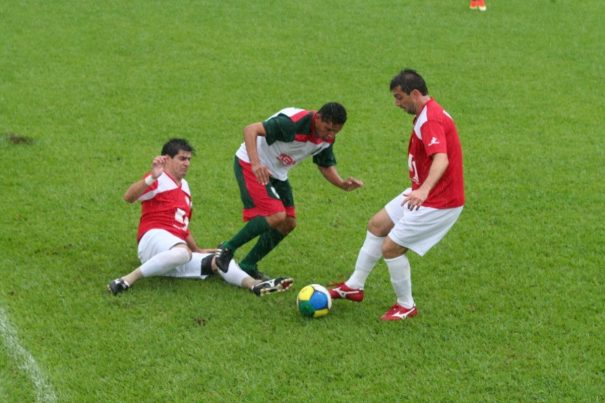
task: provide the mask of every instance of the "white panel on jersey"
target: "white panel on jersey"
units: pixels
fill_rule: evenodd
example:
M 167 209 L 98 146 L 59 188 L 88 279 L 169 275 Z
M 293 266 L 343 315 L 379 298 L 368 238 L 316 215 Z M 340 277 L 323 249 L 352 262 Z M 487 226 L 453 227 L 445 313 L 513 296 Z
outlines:
M 421 127 L 427 122 L 428 118 L 427 113 L 428 115 L 428 109 L 426 105 L 423 108 L 423 109 L 419 115 L 418 116 L 414 125 L 414 133 L 418 139 L 422 140 Z
M 298 113 L 299 113 L 305 110 L 304 109 L 292 107 L 288 107 L 279 111 L 273 115 L 268 118 L 267 120 L 282 114 L 287 116 L 289 117 L 293 116 Z
M 177 184 L 176 184 L 172 178 L 164 173 L 163 172 L 157 180 L 157 187 L 149 192 L 145 193 L 139 197 L 140 201 L 150 200 L 158 194 L 164 192 L 173 190 L 178 188 Z M 182 178 L 181 183 L 181 188 L 186 194 L 190 195 L 190 192 L 188 184 L 186 180 Z

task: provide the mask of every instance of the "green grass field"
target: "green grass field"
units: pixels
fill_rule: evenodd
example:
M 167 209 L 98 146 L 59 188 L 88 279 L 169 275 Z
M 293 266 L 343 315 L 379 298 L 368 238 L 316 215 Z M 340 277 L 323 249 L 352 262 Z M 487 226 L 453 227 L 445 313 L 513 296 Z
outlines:
M 601 0 L 487 0 L 488 12 L 470 11 L 466 0 L 238 1 L 0 1 L 0 402 L 212 401 L 528 401 L 605 401 L 605 293 L 603 267 L 605 224 L 604 149 L 605 31 L 601 22 L 605 7 Z M 125 295 L 109 296 L 105 283 L 137 266 L 135 237 L 140 207 L 128 205 L 120 199 L 127 186 L 143 174 L 165 140 L 173 136 L 187 137 L 198 149 L 189 174 L 196 208 L 191 228 L 199 244 L 212 248 L 241 227 L 241 207 L 232 168 L 232 156 L 242 140 L 242 128 L 289 105 L 313 109 L 334 99 L 348 108 L 349 119 L 336 144 L 339 172 L 363 179 L 366 187 L 348 194 L 329 185 L 309 161 L 291 172 L 299 219 L 298 228 L 263 262 L 262 271 L 295 277 L 294 291 L 260 299 L 215 278 L 202 282 L 155 278 L 142 280 Z M 295 310 L 296 293 L 304 284 L 345 280 L 352 269 L 370 216 L 408 184 L 405 167 L 410 118 L 394 106 L 387 84 L 402 67 L 415 67 L 427 80 L 430 92 L 456 120 L 464 148 L 467 204 L 463 216 L 446 238 L 425 257 L 411 256 L 418 317 L 398 323 L 383 323 L 377 318 L 395 302 L 385 264 L 379 263 L 368 282 L 363 304 L 336 301 L 328 318 L 305 320 Z

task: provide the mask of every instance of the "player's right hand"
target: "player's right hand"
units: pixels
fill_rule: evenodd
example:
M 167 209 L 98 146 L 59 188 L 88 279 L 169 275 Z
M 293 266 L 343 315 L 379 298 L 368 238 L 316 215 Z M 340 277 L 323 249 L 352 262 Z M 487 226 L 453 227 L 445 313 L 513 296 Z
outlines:
M 252 170 L 255 176 L 260 184 L 265 185 L 269 183 L 270 173 L 269 169 L 264 165 L 262 164 L 255 164 L 253 165 L 252 166 Z

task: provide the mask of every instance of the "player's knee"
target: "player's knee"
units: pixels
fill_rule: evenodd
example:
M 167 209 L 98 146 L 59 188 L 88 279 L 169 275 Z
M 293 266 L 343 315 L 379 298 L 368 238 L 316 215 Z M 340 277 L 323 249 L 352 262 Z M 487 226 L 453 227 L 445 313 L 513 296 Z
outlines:
M 382 256 L 386 259 L 391 259 L 396 258 L 402 255 L 407 252 L 407 249 L 397 244 L 387 237 L 383 243 L 381 248 Z
M 287 217 L 287 219 L 286 219 L 281 227 L 281 232 L 285 235 L 286 235 L 291 232 L 296 228 L 297 224 L 297 222 L 295 218 L 291 217 Z
M 177 265 L 181 265 L 185 264 L 191 260 L 192 254 L 188 247 L 177 246 L 172 249 L 171 250 L 171 254 L 173 259 L 173 263 Z
M 386 212 L 381 211 L 372 217 L 369 221 L 367 225 L 367 230 L 374 235 L 379 237 L 383 237 L 387 236 L 390 231 L 393 227 L 393 223 L 390 219 Z
M 395 252 L 395 248 L 394 248 L 390 245 L 386 245 L 386 241 L 382 246 L 381 250 L 382 256 L 386 259 L 390 259 L 398 256 L 396 254 Z
M 287 217 L 285 212 L 279 212 L 267 217 L 266 218 L 267 221 L 269 225 L 273 228 L 278 228 L 282 226 L 283 226 L 286 221 Z
M 374 235 L 378 237 L 383 237 L 387 235 L 390 229 L 386 228 L 385 227 L 381 222 L 373 218 L 368 222 L 367 226 L 367 230 Z

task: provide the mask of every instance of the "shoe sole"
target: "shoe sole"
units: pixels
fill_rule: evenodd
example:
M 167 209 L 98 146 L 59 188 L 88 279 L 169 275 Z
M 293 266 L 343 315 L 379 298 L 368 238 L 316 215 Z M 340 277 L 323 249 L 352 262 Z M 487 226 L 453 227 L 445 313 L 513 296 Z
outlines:
M 286 291 L 291 287 L 293 283 L 293 279 L 284 279 L 280 284 L 274 287 L 268 288 L 264 288 L 260 290 L 260 294 L 259 296 L 261 297 L 265 295 L 274 293 L 278 292 L 282 292 Z
M 331 298 L 334 300 L 340 299 L 341 300 L 346 300 L 354 302 L 359 303 L 363 301 L 363 297 L 359 299 L 354 299 L 346 297 L 343 297 L 339 295 L 337 296 L 336 297 L 331 295 Z
M 345 295 L 344 297 L 339 293 L 335 292 L 333 295 L 331 291 L 330 294 L 330 295 L 333 300 L 341 299 L 344 300 L 348 300 L 350 301 L 359 303 L 363 301 L 364 297 L 365 296 L 361 296 L 361 297 L 356 299 L 350 298 L 349 297 Z

